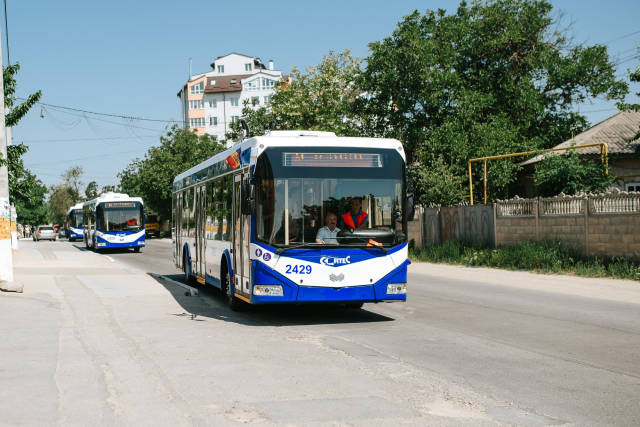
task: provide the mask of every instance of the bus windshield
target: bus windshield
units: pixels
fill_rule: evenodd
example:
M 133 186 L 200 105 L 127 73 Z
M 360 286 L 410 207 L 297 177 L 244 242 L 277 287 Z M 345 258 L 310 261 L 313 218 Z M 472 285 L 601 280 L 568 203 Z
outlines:
M 276 247 L 284 247 L 315 244 L 318 230 L 326 225 L 326 219 L 331 214 L 335 215 L 337 227 L 343 230 L 360 225 L 366 218 L 367 222 L 359 232 L 360 238 L 342 241 L 340 245 L 368 246 L 368 233 L 374 236 L 386 233 L 393 238 L 386 240 L 384 246 L 393 246 L 407 241 L 404 227 L 403 212 L 405 166 L 402 158 L 396 150 L 365 148 L 347 148 L 297 147 L 293 148 L 268 148 L 257 160 L 255 175 L 256 196 L 255 237 L 257 241 Z M 361 201 L 360 218 L 356 217 L 357 224 L 351 222 L 352 200 Z
M 105 202 L 98 205 L 96 209 L 96 229 L 103 232 L 124 232 L 122 231 L 136 232 L 143 228 L 143 205 L 139 202 Z
M 72 210 L 69 216 L 69 225 L 70 227 L 79 228 L 83 226 L 83 216 L 82 211 L 78 210 Z

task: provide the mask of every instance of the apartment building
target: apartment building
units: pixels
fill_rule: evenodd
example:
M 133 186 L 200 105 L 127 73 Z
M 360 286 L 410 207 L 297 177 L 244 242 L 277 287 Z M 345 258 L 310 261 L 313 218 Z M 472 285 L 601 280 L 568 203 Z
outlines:
M 185 127 L 194 128 L 199 135 L 208 134 L 217 136 L 219 140 L 224 140 L 230 123 L 240 118 L 244 100 L 257 100 L 259 105 L 266 103 L 277 85 L 281 85 L 283 81 L 282 71 L 274 70 L 273 61 L 269 61 L 267 66 L 258 58 L 235 53 L 226 55 L 218 57 L 211 65 L 212 70 L 203 74 L 192 75 L 177 95 L 180 99 L 181 105 L 181 120 Z

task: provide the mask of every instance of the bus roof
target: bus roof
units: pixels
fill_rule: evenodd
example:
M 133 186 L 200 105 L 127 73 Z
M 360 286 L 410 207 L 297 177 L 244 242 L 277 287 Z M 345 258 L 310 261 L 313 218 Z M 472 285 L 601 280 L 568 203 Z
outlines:
M 69 209 L 69 213 L 72 210 L 82 210 L 83 206 L 83 204 L 84 203 L 80 202 L 73 206 L 72 205 Z
M 126 194 L 109 192 L 101 195 L 98 197 L 87 201 L 82 204 L 82 206 L 85 206 L 93 204 L 97 205 L 101 203 L 110 202 L 121 202 L 128 201 L 139 202 L 144 205 L 142 198 L 138 197 L 131 197 Z
M 227 158 L 239 150 L 240 156 L 250 149 L 250 164 L 254 164 L 258 156 L 269 147 L 296 147 L 300 146 L 309 147 L 362 147 L 386 149 L 397 149 L 402 158 L 406 161 L 405 155 L 402 145 L 398 140 L 384 138 L 338 137 L 332 132 L 306 131 L 271 131 L 262 136 L 257 136 L 236 144 L 232 147 L 210 158 L 175 177 L 174 182 L 174 191 L 180 188 L 189 186 L 193 183 L 210 178 L 207 173 L 207 169 L 213 166 L 215 167 L 215 176 L 223 175 L 234 170 L 226 162 Z

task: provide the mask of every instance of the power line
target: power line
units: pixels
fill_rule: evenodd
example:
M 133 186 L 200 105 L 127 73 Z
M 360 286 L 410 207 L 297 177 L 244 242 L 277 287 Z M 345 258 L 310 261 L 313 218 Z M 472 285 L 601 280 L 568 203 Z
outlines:
M 59 161 L 39 163 L 26 165 L 24 166 L 31 167 L 38 166 L 73 162 L 83 160 L 92 160 L 100 158 L 110 157 L 142 151 L 144 151 L 147 149 L 137 149 L 123 152 L 93 156 L 82 158 L 72 159 Z
M 640 33 L 640 31 L 636 31 L 636 32 L 631 33 L 618 38 L 612 40 L 604 43 L 604 44 L 608 44 L 615 41 L 631 36 L 636 34 Z
M 103 116 L 122 118 L 131 120 L 135 120 L 157 122 L 169 123 L 173 122 L 180 123 L 173 118 L 168 120 L 152 119 L 137 117 L 120 115 L 103 113 L 93 112 L 91 111 L 67 107 L 44 103 L 38 103 L 38 104 L 50 107 L 54 107 L 60 109 L 80 112 L 88 114 Z M 16 98 L 18 99 L 25 100 L 24 98 Z
M 46 143 L 55 142 L 63 142 L 86 141 L 99 141 L 107 139 L 109 140 L 118 139 L 129 139 L 133 137 L 128 136 L 126 137 L 119 137 L 97 138 L 88 138 L 68 139 L 64 139 L 42 140 L 24 140 L 20 143 L 37 143 L 48 142 Z

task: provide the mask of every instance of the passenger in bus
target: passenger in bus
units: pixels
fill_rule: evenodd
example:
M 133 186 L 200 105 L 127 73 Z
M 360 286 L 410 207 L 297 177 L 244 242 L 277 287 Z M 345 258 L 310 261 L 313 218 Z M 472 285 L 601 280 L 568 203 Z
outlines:
M 368 227 L 368 214 L 361 210 L 362 204 L 362 197 L 353 197 L 351 200 L 351 210 L 343 215 L 342 214 L 341 220 L 339 226 L 342 229 L 349 227 L 352 229 L 360 229 Z
M 329 244 L 338 244 L 336 237 L 339 231 L 341 231 L 337 226 L 337 215 L 332 212 L 326 213 L 325 220 L 326 226 L 319 229 L 316 236 L 316 243 Z

